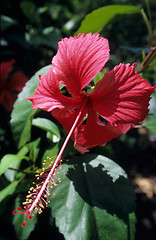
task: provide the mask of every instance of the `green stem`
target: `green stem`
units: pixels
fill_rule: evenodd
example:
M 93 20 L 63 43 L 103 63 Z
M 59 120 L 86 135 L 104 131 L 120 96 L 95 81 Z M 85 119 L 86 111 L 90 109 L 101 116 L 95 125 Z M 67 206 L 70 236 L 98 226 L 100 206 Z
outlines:
M 138 74 L 144 71 L 146 67 L 147 67 L 149 63 L 155 55 L 156 53 L 156 46 L 152 47 L 151 48 L 151 49 L 149 53 L 147 55 L 144 61 L 141 65 L 136 71 L 136 74 Z
M 153 35 L 151 25 L 143 9 L 142 8 L 141 13 L 142 15 L 146 25 L 148 33 L 149 41 L 149 45 L 150 49 L 154 46 Z
M 149 19 L 150 23 L 151 27 L 152 25 L 152 20 L 151 13 L 150 9 L 149 2 L 148 0 L 145 0 L 146 5 Z
M 8 168 L 9 170 L 18 171 L 16 172 L 22 173 L 26 175 L 33 175 L 35 173 L 29 173 L 19 169 L 15 169 L 15 168 L 10 167 Z

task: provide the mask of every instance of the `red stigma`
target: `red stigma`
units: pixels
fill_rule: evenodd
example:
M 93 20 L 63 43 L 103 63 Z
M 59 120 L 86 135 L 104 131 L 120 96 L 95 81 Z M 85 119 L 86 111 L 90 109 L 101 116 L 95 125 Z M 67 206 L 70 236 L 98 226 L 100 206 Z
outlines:
M 31 219 L 30 220 L 34 217 L 31 215 L 30 216 L 30 211 L 28 210 L 28 206 L 25 206 L 25 210 L 24 211 L 21 207 L 17 207 L 17 210 L 19 211 L 14 210 L 13 212 L 14 216 L 16 214 L 27 214 L 25 219 L 23 223 L 22 222 L 22 227 L 25 227 L 26 225 L 26 223 L 27 219 Z
M 15 209 L 13 212 L 14 216 L 17 212 Z
M 25 227 L 26 225 L 25 221 L 23 224 L 22 222 L 22 227 Z

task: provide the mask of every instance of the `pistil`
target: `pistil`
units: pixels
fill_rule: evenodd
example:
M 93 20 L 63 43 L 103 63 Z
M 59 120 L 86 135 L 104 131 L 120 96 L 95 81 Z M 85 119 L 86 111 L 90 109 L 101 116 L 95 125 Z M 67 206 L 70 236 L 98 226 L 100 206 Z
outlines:
M 29 192 L 30 193 L 27 197 L 27 201 L 23 204 L 26 204 L 25 209 L 26 210 L 22 210 L 19 206 L 17 209 L 19 211 L 13 211 L 13 214 L 27 214 L 26 218 L 22 226 L 25 226 L 27 218 L 31 219 L 32 217 L 31 213 L 32 213 L 34 209 L 38 210 L 39 214 L 40 213 L 42 212 L 41 208 L 44 208 L 44 205 L 48 206 L 47 205 L 49 201 L 45 200 L 49 194 L 46 193 L 50 191 L 48 190 L 47 189 L 50 183 L 56 186 L 55 181 L 51 178 L 56 175 L 55 174 L 56 169 L 58 166 L 59 162 L 61 162 L 61 158 L 66 146 L 78 123 L 86 106 L 87 102 L 87 98 L 88 97 L 84 98 L 82 105 L 79 111 L 74 123 L 65 140 L 58 155 L 46 177 L 44 180 L 42 186 L 41 184 L 37 184 L 35 189 L 32 187 Z M 44 175 L 44 172 L 41 172 L 43 173 L 39 175 Z M 34 201 L 30 198 L 34 198 Z M 43 203 L 47 202 L 46 203 L 46 204 Z M 29 204 L 29 208 L 28 206 Z

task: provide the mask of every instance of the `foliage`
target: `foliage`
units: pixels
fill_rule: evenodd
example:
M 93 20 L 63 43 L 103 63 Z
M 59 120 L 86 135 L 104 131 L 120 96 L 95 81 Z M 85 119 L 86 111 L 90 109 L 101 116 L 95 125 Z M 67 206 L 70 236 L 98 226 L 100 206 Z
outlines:
M 133 191 L 131 184 L 130 184 L 124 171 L 115 163 L 106 157 L 99 155 L 89 154 L 85 156 L 77 158 L 73 157 L 68 162 L 63 165 L 63 170 L 67 175 L 60 175 L 62 183 L 55 190 L 56 195 L 50 197 L 53 216 L 56 218 L 56 224 L 64 235 L 66 239 L 78 239 L 79 237 L 82 239 L 133 239 L 135 230 L 135 218 L 134 214 L 135 206 Z
M 83 21 L 80 27 L 75 34 L 76 35 L 79 33 L 84 32 L 88 33 L 90 32 L 94 33 L 99 32 L 101 32 L 104 27 L 117 15 L 128 14 L 137 13 L 141 12 L 139 8 L 134 6 L 120 5 L 111 5 L 113 6 L 108 6 L 94 10 L 90 15 L 89 13 Z
M 51 115 L 39 110 L 32 110 L 32 105 L 26 98 L 32 96 L 39 82 L 38 74 L 44 75 L 47 71 L 52 58 L 57 50 L 57 44 L 61 37 L 77 34 L 81 32 L 99 32 L 110 40 L 111 50 L 110 60 L 105 71 L 121 61 L 130 62 L 137 61 L 140 65 L 149 49 L 147 32 L 141 12 L 142 7 L 147 8 L 143 1 L 129 1 L 94 1 L 90 0 L 76 1 L 46 1 L 17 0 L 7 2 L 6 6 L 2 5 L 2 52 L 1 61 L 16 58 L 17 62 L 17 68 L 21 68 L 31 78 L 18 96 L 11 114 L 1 108 L 3 116 L 0 129 L 2 148 L 0 167 L 1 182 L 0 187 L 0 213 L 4 223 L 11 229 L 10 234 L 2 232 L 2 237 L 8 238 L 25 239 L 35 238 L 40 231 L 39 227 L 42 216 L 38 217 L 36 213 L 32 220 L 29 220 L 25 228 L 20 227 L 24 218 L 24 214 L 11 216 L 11 212 L 24 201 L 26 193 L 34 180 L 34 174 L 41 170 L 45 158 L 57 155 L 66 135 L 65 131 Z M 51 193 L 49 207 L 51 211 L 50 215 L 45 214 L 49 233 L 44 233 L 48 238 L 54 228 L 54 239 L 76 239 L 80 238 L 85 240 L 94 239 L 117 239 L 130 240 L 135 239 L 135 226 L 136 222 L 135 211 L 135 197 L 132 186 L 123 168 L 110 159 L 115 155 L 112 142 L 104 146 L 92 148 L 91 153 L 82 156 L 75 150 L 71 140 L 62 158 L 70 160 L 62 164 L 62 170 L 60 174 L 61 182 Z M 155 125 L 156 121 L 153 115 L 155 104 L 150 104 L 150 114 L 142 125 L 148 129 L 148 137 L 156 135 Z M 153 84 L 156 82 L 154 61 L 153 59 L 141 75 Z M 131 150 L 134 145 L 138 144 L 137 140 L 127 134 L 117 140 L 122 142 Z M 151 13 L 147 7 L 149 24 L 156 5 L 151 2 Z M 95 84 L 103 75 L 105 70 L 94 78 Z M 156 98 L 154 92 L 152 100 Z M 156 34 L 153 30 L 153 39 Z

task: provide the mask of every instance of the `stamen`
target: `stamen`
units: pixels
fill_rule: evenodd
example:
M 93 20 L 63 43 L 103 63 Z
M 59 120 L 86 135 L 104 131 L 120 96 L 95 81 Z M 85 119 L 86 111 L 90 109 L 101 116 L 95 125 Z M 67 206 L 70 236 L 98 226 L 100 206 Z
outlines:
M 52 189 L 57 186 L 61 181 L 59 175 L 60 170 L 62 173 L 62 169 L 61 162 L 62 162 L 61 157 L 68 142 L 72 134 L 76 127 L 85 107 L 87 103 L 87 98 L 84 98 L 84 100 L 76 119 L 68 135 L 67 136 L 65 141 L 58 155 L 54 161 L 53 160 L 55 158 L 51 158 L 49 157 L 46 159 L 50 160 L 52 159 L 51 163 L 50 161 L 49 167 L 44 167 L 40 173 L 38 171 L 36 175 L 37 181 L 41 181 L 38 183 L 32 182 L 35 186 L 30 188 L 26 197 L 26 201 L 22 204 L 25 205 L 24 210 L 19 207 L 17 209 L 18 211 L 14 210 L 12 214 L 27 214 L 25 220 L 22 224 L 23 228 L 26 224 L 27 219 L 32 219 L 33 215 L 31 215 L 34 210 L 37 210 L 39 214 L 41 214 L 43 209 L 49 204 L 48 196 L 50 196 L 49 188 Z M 46 161 L 44 161 L 45 165 L 47 165 Z

